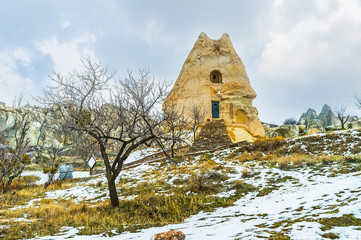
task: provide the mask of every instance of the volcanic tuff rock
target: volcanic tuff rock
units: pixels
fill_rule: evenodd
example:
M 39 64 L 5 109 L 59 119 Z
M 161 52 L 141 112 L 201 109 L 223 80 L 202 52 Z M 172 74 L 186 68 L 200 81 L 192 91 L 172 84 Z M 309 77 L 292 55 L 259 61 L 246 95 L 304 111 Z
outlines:
M 325 104 L 322 109 L 318 117 L 323 123 L 325 127 L 331 126 L 335 126 L 335 125 L 339 124 L 339 122 L 336 116 L 333 112 L 329 105 Z
M 39 137 L 40 132 L 39 130 L 42 122 L 43 122 L 45 115 L 45 111 L 40 107 L 27 105 L 17 109 L 10 107 L 6 107 L 4 103 L 0 103 L 0 134 L 4 136 L 6 140 L 10 143 L 14 142 L 14 137 L 16 132 L 19 131 L 19 126 L 16 126 L 16 121 L 17 123 L 26 111 L 30 113 L 25 117 L 30 123 L 30 129 L 27 136 L 30 140 L 29 145 L 32 146 L 36 145 Z M 56 136 L 52 136 L 50 144 L 54 143 L 58 144 L 60 143 L 56 140 Z
M 306 125 L 307 129 L 310 129 L 315 128 L 321 131 L 324 131 L 326 127 L 331 126 L 335 126 L 341 123 L 339 121 L 337 118 L 330 107 L 326 104 L 325 104 L 322 109 L 322 110 L 318 116 L 316 112 L 314 109 L 310 108 L 306 111 L 308 112 L 302 114 L 300 118 L 298 123 L 304 125 Z
M 184 240 L 186 237 L 186 235 L 182 232 L 178 230 L 172 230 L 170 231 L 156 234 L 151 237 L 151 240 Z
M 234 142 L 245 140 L 251 141 L 256 137 L 261 137 L 265 135 L 264 130 L 258 117 L 258 112 L 256 108 L 252 106 L 252 101 L 257 96 L 251 86 L 242 61 L 237 54 L 229 37 L 228 34 L 223 34 L 221 38 L 217 40 L 210 39 L 205 33 L 201 33 L 193 48 L 189 54 L 183 66 L 172 90 L 166 99 L 163 105 L 163 109 L 172 108 L 180 110 L 184 108 L 186 117 L 190 117 L 188 109 L 194 106 L 202 107 L 207 113 L 206 120 L 223 120 Z

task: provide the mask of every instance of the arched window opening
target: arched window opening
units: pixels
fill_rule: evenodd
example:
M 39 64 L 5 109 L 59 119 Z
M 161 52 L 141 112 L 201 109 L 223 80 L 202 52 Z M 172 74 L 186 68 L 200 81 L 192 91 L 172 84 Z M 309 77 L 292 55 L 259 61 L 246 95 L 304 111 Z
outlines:
M 219 72 L 221 71 L 215 70 L 211 72 L 210 77 L 210 81 L 213 83 L 222 83 L 222 74 Z

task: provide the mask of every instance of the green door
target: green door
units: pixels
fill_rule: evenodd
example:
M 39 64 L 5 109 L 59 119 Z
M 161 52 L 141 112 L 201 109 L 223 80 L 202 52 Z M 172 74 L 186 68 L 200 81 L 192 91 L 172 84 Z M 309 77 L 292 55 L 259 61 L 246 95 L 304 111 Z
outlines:
M 212 101 L 212 118 L 219 118 L 219 101 Z

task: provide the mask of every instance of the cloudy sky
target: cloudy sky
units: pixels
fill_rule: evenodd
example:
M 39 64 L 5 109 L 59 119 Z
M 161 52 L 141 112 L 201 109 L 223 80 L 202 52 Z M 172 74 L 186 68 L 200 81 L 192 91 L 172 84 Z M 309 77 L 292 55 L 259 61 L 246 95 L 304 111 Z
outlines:
M 48 77 L 54 71 L 65 73 L 77 67 L 81 58 L 90 57 L 99 60 L 111 70 L 116 71 L 119 77 L 123 77 L 128 69 L 149 68 L 159 79 L 174 82 L 187 56 L 201 32 L 205 32 L 210 38 L 217 39 L 225 32 L 229 34 L 238 54 L 244 62 L 250 81 L 258 96 L 254 101 L 254 105 L 258 108 L 260 120 L 272 123 L 282 123 L 285 118 L 298 117 L 310 107 L 319 112 L 325 102 L 333 108 L 345 105 L 350 113 L 361 115 L 361 111 L 354 108 L 354 94 L 361 94 L 361 0 L 227 0 L 217 1 L 211 0 L 183 1 L 155 0 L 150 1 L 144 0 L 123 1 L 119 0 L 63 0 L 59 1 L 37 0 L 0 0 L 0 101 L 10 105 L 14 96 L 22 92 L 30 103 L 34 103 L 31 97 L 41 95 L 41 89 L 50 83 Z

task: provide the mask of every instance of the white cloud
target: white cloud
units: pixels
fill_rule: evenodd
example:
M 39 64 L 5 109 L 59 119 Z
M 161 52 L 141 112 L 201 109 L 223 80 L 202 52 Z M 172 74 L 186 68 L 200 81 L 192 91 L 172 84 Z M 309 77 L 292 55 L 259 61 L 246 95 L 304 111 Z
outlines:
M 31 64 L 31 54 L 25 49 L 21 47 L 17 47 L 12 53 L 12 57 L 13 55 L 14 59 L 19 60 L 22 66 L 25 67 L 29 68 Z
M 17 49 L 0 52 L 0 91 L 1 101 L 4 101 L 7 105 L 11 105 L 14 97 L 15 96 L 23 92 L 24 94 L 25 100 L 29 98 L 34 90 L 33 82 L 28 78 L 23 77 L 19 73 L 19 68 L 24 67 L 31 68 L 31 55 L 25 48 L 18 47 Z
M 63 28 L 67 28 L 71 26 L 71 23 L 68 21 L 64 20 L 63 22 L 62 20 L 61 27 Z
M 283 14 L 283 12 L 279 7 L 279 1 L 275 0 L 273 12 L 275 21 L 273 21 L 273 25 L 269 33 L 270 40 L 266 43 L 259 62 L 258 71 L 262 76 L 272 80 L 281 79 L 286 79 L 290 76 L 298 75 L 302 71 L 313 65 L 322 63 L 326 59 L 337 59 L 337 53 L 331 50 L 335 48 L 339 48 L 340 43 L 347 47 L 352 42 L 354 43 L 361 40 L 361 33 L 357 29 L 361 29 L 361 7 L 356 0 L 339 0 L 335 10 L 330 10 L 330 5 L 329 1 L 323 0 L 319 0 L 315 2 L 319 11 L 325 13 L 321 16 L 315 16 L 306 15 L 295 23 L 292 28 L 282 26 L 282 20 L 289 21 Z M 340 37 L 339 41 L 330 41 L 330 35 Z M 342 37 L 338 35 L 342 32 Z M 341 51 L 347 51 L 346 49 Z
M 146 27 L 144 37 L 148 44 L 151 44 L 154 39 L 157 38 L 161 30 L 160 31 L 160 27 L 155 21 L 151 21 L 146 24 Z
M 95 52 L 92 47 L 96 40 L 96 36 L 93 34 L 88 34 L 76 38 L 66 42 L 59 42 L 55 37 L 36 43 L 37 49 L 41 51 L 45 55 L 49 55 L 52 60 L 54 64 L 54 71 L 61 73 L 66 73 L 75 69 L 79 67 L 81 59 L 88 57 L 92 59 L 96 60 Z
M 318 9 L 321 13 L 327 12 L 329 10 L 330 6 L 330 0 L 316 0 L 315 2 Z
M 339 7 L 336 11 L 332 12 L 330 16 L 330 20 L 333 22 L 340 21 L 344 21 L 353 24 L 357 24 L 361 23 L 361 5 L 360 1 L 354 0 L 338 0 Z

